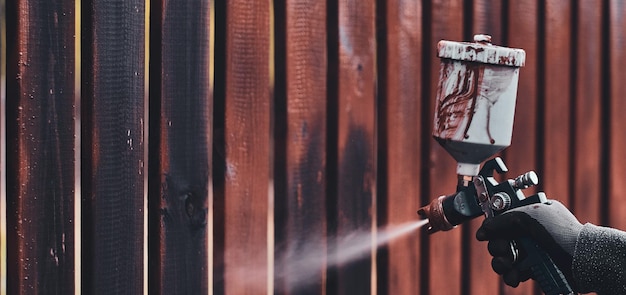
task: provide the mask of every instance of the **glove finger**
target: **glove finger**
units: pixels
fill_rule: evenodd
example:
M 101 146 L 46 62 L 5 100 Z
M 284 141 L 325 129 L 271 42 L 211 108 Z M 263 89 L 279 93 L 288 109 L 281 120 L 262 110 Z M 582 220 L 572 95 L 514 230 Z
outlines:
M 489 219 L 485 219 L 481 227 L 477 230 L 476 237 L 479 241 L 484 241 L 496 238 L 507 239 L 512 240 L 528 233 L 527 225 L 530 217 L 527 213 L 515 212 L 506 213 Z
M 519 273 L 517 269 L 510 269 L 512 270 L 504 274 L 503 275 L 503 279 L 505 283 L 506 284 L 512 287 L 516 287 L 518 286 L 520 282 L 520 278 Z
M 501 275 L 509 272 L 513 270 L 513 263 L 511 259 L 504 257 L 494 257 L 492 260 L 491 265 L 492 263 L 492 268 L 496 273 Z
M 513 254 L 510 242 L 509 240 L 499 239 L 493 239 L 488 242 L 488 251 L 492 256 L 496 257 L 500 256 L 502 257 L 513 258 Z

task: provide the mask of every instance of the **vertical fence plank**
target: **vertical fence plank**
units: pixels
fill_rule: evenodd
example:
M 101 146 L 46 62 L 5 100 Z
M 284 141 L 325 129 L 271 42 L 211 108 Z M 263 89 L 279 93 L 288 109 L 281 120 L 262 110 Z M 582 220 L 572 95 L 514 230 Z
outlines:
M 326 1 L 306 0 L 275 1 L 276 13 L 276 114 L 275 129 L 276 147 L 275 186 L 276 190 L 275 205 L 276 242 L 274 268 L 275 294 L 321 294 L 325 293 L 327 239 L 326 238 L 326 195 L 327 102 L 326 98 L 327 90 L 327 10 Z
M 375 111 L 376 57 L 375 14 L 374 1 L 347 0 L 338 2 L 337 13 L 337 27 L 328 29 L 338 30 L 337 40 L 331 40 L 330 50 L 336 50 L 337 64 L 336 81 L 332 81 L 332 89 L 336 89 L 329 99 L 336 109 L 337 137 L 333 139 L 333 149 L 337 149 L 336 153 L 336 166 L 329 169 L 336 169 L 336 190 L 331 193 L 335 198 L 336 211 L 331 223 L 332 231 L 340 240 L 357 231 L 361 233 L 369 232 L 369 239 L 373 240 L 375 236 L 372 228 L 375 223 L 376 162 Z M 338 246 L 338 243 L 330 243 L 331 253 L 329 258 L 341 262 L 329 283 L 330 294 L 369 294 L 373 284 L 372 278 L 373 249 L 371 248 L 356 259 L 349 248 Z
M 151 6 L 152 31 L 151 36 L 151 68 L 150 79 L 151 91 L 150 168 L 149 193 L 150 247 L 149 262 L 150 294 L 199 294 L 208 292 L 208 250 L 207 223 L 211 150 L 211 123 L 212 105 L 209 75 L 209 57 L 210 53 L 209 34 L 210 1 L 193 1 L 161 0 Z
M 28 1 L 9 1 L 7 8 L 8 74 L 7 85 L 7 220 L 8 238 L 7 292 L 11 294 L 69 294 L 74 292 L 74 117 L 74 1 Z
M 577 53 L 574 66 L 576 75 L 575 100 L 576 107 L 574 115 L 576 119 L 574 145 L 574 172 L 573 209 L 575 214 L 581 222 L 591 222 L 596 224 L 600 223 L 601 162 L 601 100 L 601 61 L 600 57 L 602 42 L 601 12 L 602 6 L 598 3 L 586 1 L 577 1 L 577 21 L 575 29 L 576 39 L 575 47 Z
M 609 54 L 610 58 L 610 97 L 611 109 L 610 116 L 611 120 L 610 173 L 609 208 L 609 225 L 618 228 L 622 230 L 626 230 L 626 218 L 624 214 L 626 207 L 623 201 L 623 192 L 626 191 L 626 182 L 622 181 L 626 178 L 626 157 L 624 157 L 624 148 L 626 145 L 626 134 L 623 127 L 626 126 L 626 116 L 623 115 L 626 110 L 626 101 L 623 96 L 626 92 L 626 74 L 623 69 L 626 69 L 626 2 L 617 0 L 611 0 L 609 5 L 610 13 L 610 50 Z
M 549 198 L 556 199 L 569 206 L 569 198 L 571 194 L 571 172 L 573 163 L 570 163 L 571 152 L 572 116 L 569 111 L 574 109 L 571 104 L 572 91 L 571 76 L 572 67 L 571 44 L 572 40 L 571 15 L 572 11 L 571 2 L 555 0 L 545 1 L 545 35 L 543 52 L 544 72 L 544 93 L 540 94 L 544 108 L 544 126 L 540 126 L 544 131 L 543 143 L 540 147 L 543 151 L 544 160 L 540 184 Z
M 505 152 L 506 157 L 505 161 L 509 169 L 507 177 L 511 178 L 528 171 L 538 169 L 537 141 L 539 136 L 537 131 L 538 121 L 537 111 L 539 106 L 537 98 L 538 92 L 537 78 L 538 58 L 538 24 L 537 20 L 538 10 L 537 1 L 531 0 L 508 1 L 508 32 L 507 30 L 508 47 L 521 48 L 526 51 L 525 66 L 520 69 L 520 77 L 518 87 L 516 108 L 511 146 Z M 504 286 L 504 294 L 534 294 L 534 282 L 528 281 L 515 288 Z M 536 188 L 525 189 L 524 194 L 529 195 L 537 192 Z
M 430 14 L 431 25 L 429 34 L 431 39 L 424 39 L 429 45 L 430 55 L 425 55 L 430 61 L 428 96 L 421 98 L 429 101 L 429 107 L 423 111 L 429 116 L 430 131 L 432 128 L 436 97 L 440 68 L 440 62 L 436 51 L 437 43 L 441 40 L 463 41 L 463 0 L 457 0 L 453 1 L 432 1 L 429 8 L 426 12 Z M 430 261 L 430 272 L 429 294 L 435 294 L 443 292 L 450 294 L 461 294 L 461 229 L 455 229 L 447 232 L 441 232 L 430 236 Z M 456 187 L 456 161 L 434 140 L 430 139 L 430 161 L 429 172 L 430 200 L 441 195 L 453 193 Z
M 126 293 L 139 294 L 143 292 L 144 180 L 144 151 L 143 134 L 145 125 L 144 110 L 144 52 L 145 44 L 144 19 L 144 1 L 110 1 L 88 0 L 82 2 L 83 29 L 82 58 L 82 151 L 82 181 L 83 203 L 82 239 L 83 293 Z
M 270 292 L 268 282 L 271 277 L 268 271 L 268 192 L 270 177 L 270 75 L 269 63 L 270 53 L 270 1 L 239 0 L 226 3 L 216 2 L 216 59 L 215 120 L 216 128 L 223 127 L 215 137 L 223 146 L 216 146 L 216 151 L 221 153 L 219 161 L 214 162 L 215 184 L 216 188 L 214 192 L 215 218 L 216 231 L 215 258 L 217 264 L 215 270 L 216 294 L 255 294 Z
M 471 9 L 472 13 L 472 34 L 487 34 L 491 36 L 493 44 L 503 46 L 503 37 L 502 12 L 502 1 L 496 0 L 473 0 Z
M 385 178 L 386 188 L 380 187 L 386 197 L 377 203 L 385 202 L 379 212 L 384 209 L 384 224 L 388 227 L 397 226 L 417 219 L 416 211 L 421 205 L 421 168 L 421 140 L 431 140 L 420 138 L 421 123 L 422 119 L 420 95 L 421 91 L 422 45 L 421 23 L 422 17 L 422 7 L 418 1 L 390 0 L 382 3 L 386 5 L 384 18 L 385 40 L 378 40 L 384 48 L 379 54 L 381 66 L 378 83 L 383 102 L 378 104 L 379 112 L 379 153 L 384 160 L 379 169 L 386 171 L 386 175 L 377 175 Z M 378 282 L 385 282 L 387 288 L 379 289 L 381 294 L 416 294 L 420 289 L 420 234 L 412 233 L 389 243 L 386 265 L 380 266 L 385 272 L 379 274 Z
M 506 163 L 509 169 L 508 177 L 514 177 L 529 170 L 537 169 L 537 151 L 536 146 L 537 136 L 537 61 L 538 57 L 537 46 L 538 31 L 537 24 L 537 16 L 538 8 L 535 0 L 521 0 L 519 1 L 510 1 L 508 8 L 508 20 L 509 24 L 507 33 L 508 39 L 507 47 L 520 48 L 526 50 L 526 57 L 525 66 L 520 69 L 520 78 L 518 86 L 517 100 L 513 133 L 511 146 L 506 151 Z M 536 190 L 532 188 L 524 191 L 527 196 Z
M 483 216 L 470 221 L 463 225 L 464 235 L 464 244 L 468 249 L 463 258 L 464 266 L 463 270 L 464 294 L 497 294 L 501 280 L 491 267 L 491 256 L 488 252 L 487 243 L 478 242 L 475 237 L 476 232 L 484 220 Z M 472 34 L 487 34 L 491 36 L 493 44 L 499 46 L 503 46 L 502 5 L 502 1 L 484 0 L 474 0 L 471 7 L 472 17 Z

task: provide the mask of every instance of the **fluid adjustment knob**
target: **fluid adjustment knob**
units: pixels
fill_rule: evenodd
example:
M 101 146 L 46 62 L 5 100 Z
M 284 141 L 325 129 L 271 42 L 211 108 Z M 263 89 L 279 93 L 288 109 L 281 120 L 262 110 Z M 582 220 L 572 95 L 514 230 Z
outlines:
M 507 193 L 503 192 L 499 192 L 497 193 L 496 193 L 492 196 L 490 201 L 492 209 L 496 211 L 501 211 L 506 210 L 510 207 L 511 203 L 511 198 Z
M 517 177 L 513 180 L 511 185 L 516 189 L 525 189 L 536 185 L 540 182 L 539 181 L 537 174 L 533 171 L 529 171 Z

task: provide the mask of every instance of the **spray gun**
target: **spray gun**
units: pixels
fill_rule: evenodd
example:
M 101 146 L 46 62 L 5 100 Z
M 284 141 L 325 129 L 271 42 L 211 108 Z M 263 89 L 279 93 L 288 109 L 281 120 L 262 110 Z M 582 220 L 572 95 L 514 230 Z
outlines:
M 498 182 L 493 173 L 504 174 L 508 170 L 501 158 L 497 157 L 486 161 L 481 168 L 480 164 L 511 144 L 511 140 L 517 88 L 520 67 L 524 66 L 525 52 L 521 49 L 509 48 L 492 45 L 490 35 L 475 35 L 473 43 L 448 41 L 443 40 L 438 43 L 438 55 L 441 59 L 440 75 L 434 120 L 433 136 L 439 143 L 457 162 L 458 185 L 454 194 L 439 197 L 417 211 L 420 216 L 428 219 L 427 229 L 429 233 L 450 230 L 459 224 L 482 215 L 486 218 L 491 218 L 514 208 L 535 203 L 544 203 L 548 200 L 543 191 L 527 197 L 523 194 L 522 190 L 538 184 L 538 178 L 535 172 L 531 171 L 517 177 Z M 564 275 L 552 260 L 550 256 L 533 241 L 526 238 L 511 242 L 512 256 L 518 268 L 524 270 L 530 270 L 532 278 L 537 281 L 545 294 L 574 294 Z M 526 258 L 519 260 L 519 248 L 525 249 Z

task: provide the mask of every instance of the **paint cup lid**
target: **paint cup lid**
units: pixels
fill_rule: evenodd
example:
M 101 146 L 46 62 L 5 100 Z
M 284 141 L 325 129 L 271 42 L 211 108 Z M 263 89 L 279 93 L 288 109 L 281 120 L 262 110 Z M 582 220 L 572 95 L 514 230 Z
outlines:
M 438 57 L 456 60 L 491 64 L 516 67 L 520 67 L 524 66 L 525 60 L 525 51 L 522 49 L 497 46 L 491 44 L 491 36 L 479 34 L 474 36 L 474 42 L 459 42 L 443 40 L 439 41 L 438 46 Z

